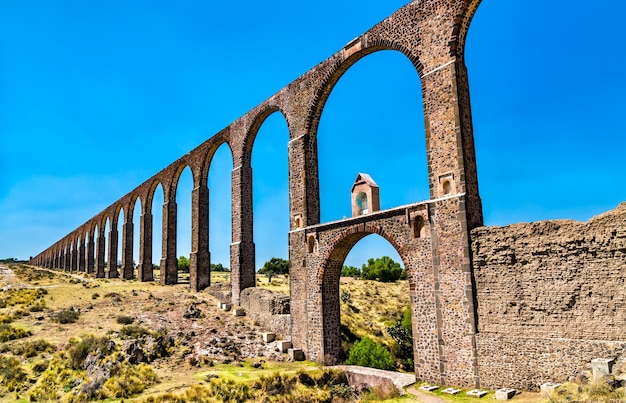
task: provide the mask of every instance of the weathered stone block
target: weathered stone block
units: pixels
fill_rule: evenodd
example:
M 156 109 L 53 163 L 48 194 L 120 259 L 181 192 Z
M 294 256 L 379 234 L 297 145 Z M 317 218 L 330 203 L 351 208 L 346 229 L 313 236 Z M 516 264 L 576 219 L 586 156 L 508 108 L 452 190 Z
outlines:
M 611 374 L 613 365 L 615 364 L 615 359 L 597 358 L 591 361 L 593 379 L 596 381 L 608 376 Z
M 455 395 L 461 392 L 461 390 L 459 389 L 451 388 L 447 388 L 443 390 L 442 389 L 442 393 L 450 394 L 451 395 Z
M 236 308 L 232 310 L 233 316 L 245 316 L 245 312 L 244 309 L 240 308 Z
M 439 387 L 435 385 L 430 385 L 426 384 L 419 387 L 419 390 L 430 392 L 431 392 L 438 389 Z
M 276 337 L 276 334 L 272 332 L 265 332 L 263 333 L 262 334 L 262 338 L 265 343 L 269 343 L 274 341 Z
M 277 344 L 278 350 L 282 353 L 287 353 L 289 349 L 293 348 L 292 347 L 292 343 L 291 341 L 287 341 L 281 340 L 282 341 L 278 341 Z
M 540 385 L 540 391 L 542 396 L 547 397 L 548 397 L 553 393 L 555 389 L 561 385 L 560 383 L 547 382 L 545 383 Z
M 496 400 L 506 401 L 507 400 L 511 399 L 516 394 L 516 390 L 511 388 L 503 388 L 496 390 L 495 394 Z
M 289 358 L 294 361 L 303 361 L 304 359 L 304 353 L 302 349 L 290 348 L 289 347 L 288 352 Z
M 472 397 L 481 398 L 488 394 L 487 393 L 487 392 L 482 390 L 476 389 L 474 389 L 467 392 L 466 393 L 467 396 Z

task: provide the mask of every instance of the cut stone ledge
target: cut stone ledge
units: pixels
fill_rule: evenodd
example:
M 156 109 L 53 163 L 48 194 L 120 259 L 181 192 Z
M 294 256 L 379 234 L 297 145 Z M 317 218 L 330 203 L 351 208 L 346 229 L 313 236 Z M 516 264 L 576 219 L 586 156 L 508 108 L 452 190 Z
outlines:
M 278 341 L 277 344 L 278 350 L 282 353 L 287 353 L 289 349 L 293 348 L 292 347 L 292 342 L 290 341 Z
M 505 401 L 510 399 L 515 396 L 516 392 L 516 389 L 508 388 L 503 388 L 496 390 L 495 394 L 496 400 Z
M 303 361 L 304 359 L 304 354 L 302 349 L 289 348 L 288 351 L 289 358 L 294 361 Z
M 263 333 L 262 334 L 262 338 L 265 343 L 269 343 L 274 341 L 276 337 L 276 334 L 272 332 L 265 332 Z
M 562 384 L 559 383 L 547 382 L 545 383 L 540 385 L 540 392 L 543 397 L 549 397 L 554 391 L 557 388 Z
M 466 391 L 466 395 L 472 397 L 481 398 L 487 395 L 487 391 L 485 391 L 477 389 L 474 389 L 467 392 Z

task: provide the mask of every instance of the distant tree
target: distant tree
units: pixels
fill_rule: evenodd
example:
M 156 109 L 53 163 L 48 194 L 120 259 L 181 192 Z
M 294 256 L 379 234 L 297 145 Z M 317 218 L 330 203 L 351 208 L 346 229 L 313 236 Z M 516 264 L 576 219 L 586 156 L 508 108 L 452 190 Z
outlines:
M 178 270 L 179 270 L 185 273 L 189 273 L 190 269 L 190 263 L 188 258 L 184 256 L 180 256 L 178 260 Z
M 341 276 L 346 277 L 360 277 L 361 275 L 361 271 L 359 268 L 352 266 L 348 266 L 344 265 L 341 272 Z
M 272 257 L 269 261 L 265 262 L 264 266 L 257 272 L 260 274 L 264 274 L 268 275 L 271 271 L 272 274 L 289 274 L 289 261 L 281 258 Z
M 403 276 L 403 268 L 396 262 L 388 256 L 383 256 L 383 257 L 374 259 L 372 258 L 368 259 L 367 264 L 363 264 L 361 270 L 362 274 L 362 278 L 369 280 L 377 280 L 383 282 L 393 282 L 399 279 Z
M 213 262 L 210 266 L 210 270 L 213 272 L 228 272 L 231 270 L 227 267 L 224 267 L 221 263 L 213 264 Z

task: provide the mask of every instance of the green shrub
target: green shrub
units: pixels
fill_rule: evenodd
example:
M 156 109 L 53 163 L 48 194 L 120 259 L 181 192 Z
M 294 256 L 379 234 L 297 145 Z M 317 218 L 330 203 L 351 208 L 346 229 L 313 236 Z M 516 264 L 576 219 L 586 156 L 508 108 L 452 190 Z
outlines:
M 127 316 L 121 315 L 116 318 L 116 322 L 119 324 L 125 325 L 129 325 L 133 323 L 134 322 L 134 318 Z
M 124 325 L 120 330 L 121 335 L 128 338 L 137 339 L 143 336 L 151 334 L 149 330 L 141 326 L 135 325 Z
M 92 299 L 94 300 L 98 298 L 99 297 L 100 297 L 99 293 L 93 293 L 91 296 Z
M 30 336 L 32 332 L 25 330 L 21 328 L 16 328 L 9 324 L 0 324 L 0 342 L 4 342 L 18 339 Z
M 50 343 L 45 340 L 41 339 L 29 341 L 14 345 L 12 349 L 13 354 L 17 355 L 21 355 L 25 358 L 30 358 L 35 356 L 41 352 L 49 352 L 51 353 L 56 351 L 56 347 Z
M 144 363 L 134 366 L 125 361 L 118 369 L 114 376 L 110 377 L 103 385 L 103 391 L 107 396 L 117 398 L 125 398 L 142 392 L 147 388 L 158 382 L 158 377 L 150 365 Z
M 0 356 L 0 385 L 10 392 L 19 390 L 23 383 L 27 382 L 27 376 L 21 366 L 20 360 L 15 357 L 2 355 L 4 356 Z
M 278 394 L 289 394 L 293 389 L 297 381 L 297 378 L 292 376 L 286 375 L 282 375 L 278 373 L 274 373 L 273 375 L 267 377 L 263 376 L 258 380 L 254 382 L 253 387 L 254 389 L 258 389 L 265 393 Z
M 342 290 L 340 294 L 340 298 L 342 302 L 347 303 L 351 302 L 352 298 L 352 296 L 350 292 L 346 290 Z
M 76 311 L 72 309 L 69 309 L 58 312 L 54 317 L 54 321 L 55 321 L 62 324 L 69 324 L 77 322 L 77 321 L 79 317 L 79 313 Z
M 67 347 L 67 354 L 69 361 L 69 366 L 74 370 L 83 369 L 85 360 L 90 353 L 100 350 L 104 356 L 110 353 L 108 339 L 104 337 L 96 337 L 92 335 L 82 336 L 81 340 L 71 339 Z
M 49 365 L 49 361 L 47 360 L 42 360 L 34 363 L 32 367 L 32 371 L 35 373 L 41 373 L 45 371 L 48 367 Z
M 412 321 L 412 311 L 410 306 L 407 306 L 403 313 L 403 317 L 394 324 L 394 325 L 387 327 L 387 332 L 394 341 L 395 342 L 392 346 L 392 354 L 400 361 L 401 365 L 404 370 L 412 370 L 414 365 L 413 352 Z
M 333 385 L 331 389 L 331 396 L 334 397 L 338 397 L 342 399 L 350 399 L 354 396 L 354 391 L 352 387 L 347 384 L 336 384 L 338 385 Z
M 355 342 L 354 346 L 349 352 L 349 356 L 346 362 L 347 364 L 363 366 L 387 370 L 391 370 L 395 368 L 394 360 L 392 355 L 386 347 L 373 341 L 369 337 L 364 337 L 359 341 Z
M 28 310 L 31 312 L 41 312 L 44 310 L 45 306 L 45 302 L 44 301 L 40 301 L 36 303 L 34 303 L 28 306 Z
M 31 401 L 59 401 L 62 393 L 68 391 L 85 380 L 83 375 L 78 372 L 68 369 L 60 360 L 56 359 L 49 364 L 47 368 L 40 376 L 34 387 L 30 389 L 28 396 Z

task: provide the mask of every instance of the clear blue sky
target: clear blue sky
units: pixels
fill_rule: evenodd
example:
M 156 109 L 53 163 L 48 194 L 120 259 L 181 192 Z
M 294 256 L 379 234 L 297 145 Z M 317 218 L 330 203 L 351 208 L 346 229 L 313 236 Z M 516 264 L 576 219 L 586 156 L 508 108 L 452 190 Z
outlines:
M 402 0 L 299 3 L 283 0 L 265 2 L 199 1 L 71 1 L 3 0 L 0 6 L 0 258 L 35 255 L 330 55 L 404 4 Z M 475 17 L 467 40 L 466 61 L 469 71 L 480 186 L 486 225 L 504 225 L 515 222 L 567 218 L 586 220 L 626 200 L 623 177 L 626 147 L 625 57 L 621 44 L 626 6 L 623 1 L 537 0 L 522 2 L 484 0 Z M 400 54 L 389 51 L 372 54 L 355 65 L 336 85 L 321 119 L 318 139 L 323 222 L 350 215 L 350 187 L 358 172 L 367 172 L 380 184 L 383 209 L 428 198 L 420 82 L 410 63 Z M 261 129 L 253 153 L 256 245 L 258 266 L 273 256 L 287 257 L 287 128 L 280 115 L 274 114 Z M 230 239 L 230 155 L 225 146 L 219 150 L 209 176 L 211 195 L 211 260 L 227 264 Z M 191 178 L 186 171 L 179 187 L 179 256 L 189 252 Z M 372 236 L 356 245 L 346 263 L 358 266 L 369 257 L 392 253 L 390 246 Z M 155 240 L 155 261 L 160 257 L 160 234 Z M 159 197 L 153 208 L 159 229 Z

